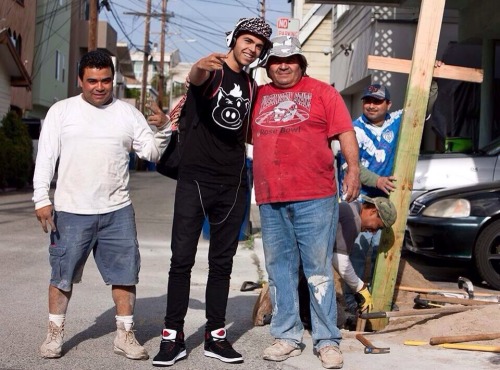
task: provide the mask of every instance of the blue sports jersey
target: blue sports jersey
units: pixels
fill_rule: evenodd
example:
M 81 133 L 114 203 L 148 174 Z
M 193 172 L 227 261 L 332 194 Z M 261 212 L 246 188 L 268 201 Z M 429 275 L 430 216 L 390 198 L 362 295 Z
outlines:
M 360 163 L 371 171 L 381 176 L 392 176 L 394 164 L 403 110 L 399 110 L 386 115 L 386 121 L 379 127 L 370 123 L 366 117 L 362 115 L 353 122 L 359 147 Z M 371 197 L 380 196 L 387 196 L 380 189 L 362 185 L 361 193 Z M 344 168 L 345 159 L 341 153 L 339 153 L 339 174 L 340 194 L 342 190 L 341 186 L 345 172 Z

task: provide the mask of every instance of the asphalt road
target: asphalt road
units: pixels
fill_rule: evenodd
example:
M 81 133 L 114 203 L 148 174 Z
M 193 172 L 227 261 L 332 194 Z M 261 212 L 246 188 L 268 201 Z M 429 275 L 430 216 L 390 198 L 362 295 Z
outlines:
M 109 287 L 104 285 L 92 259 L 88 261 L 81 284 L 76 285 L 67 315 L 65 341 L 62 358 L 53 360 L 40 359 L 38 349 L 46 334 L 47 316 L 47 286 L 50 272 L 48 261 L 48 237 L 42 231 L 34 215 L 30 191 L 0 193 L 0 300 L 1 304 L 0 327 L 0 369 L 152 369 L 151 361 L 133 361 L 114 354 L 112 343 L 115 331 L 114 309 Z M 204 308 L 204 289 L 207 272 L 208 241 L 201 239 L 195 267 L 192 275 L 190 304 L 185 327 L 188 358 L 175 364 L 174 369 L 241 369 L 322 369 L 320 362 L 313 353 L 310 335 L 305 332 L 304 341 L 305 346 L 302 355 L 280 363 L 267 362 L 261 359 L 262 350 L 272 342 L 268 326 L 254 327 L 251 320 L 252 311 L 258 292 L 239 292 L 243 281 L 258 281 L 264 264 L 260 243 L 241 242 L 235 261 L 227 314 L 228 337 L 244 356 L 245 362 L 240 365 L 230 365 L 203 356 Z M 131 175 L 131 190 L 136 213 L 142 261 L 135 316 L 137 337 L 153 357 L 158 350 L 166 300 L 166 287 L 170 254 L 169 246 L 175 182 L 150 172 L 138 172 Z M 351 333 L 345 333 L 341 348 L 344 354 L 344 369 L 382 370 L 393 369 L 484 369 L 497 368 L 498 356 L 479 352 L 430 350 L 419 347 L 391 346 L 391 353 L 382 355 L 364 355 L 362 346 Z M 377 345 L 385 346 L 382 339 Z

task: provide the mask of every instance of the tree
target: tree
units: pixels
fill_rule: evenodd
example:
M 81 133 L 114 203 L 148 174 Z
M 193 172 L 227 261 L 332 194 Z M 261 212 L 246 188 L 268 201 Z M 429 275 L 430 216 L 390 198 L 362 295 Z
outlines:
M 27 127 L 18 116 L 15 112 L 11 111 L 6 114 L 2 120 L 2 125 L 0 128 L 0 188 L 13 187 L 20 189 L 27 185 L 31 179 L 34 167 L 32 155 L 33 151 L 32 142 Z

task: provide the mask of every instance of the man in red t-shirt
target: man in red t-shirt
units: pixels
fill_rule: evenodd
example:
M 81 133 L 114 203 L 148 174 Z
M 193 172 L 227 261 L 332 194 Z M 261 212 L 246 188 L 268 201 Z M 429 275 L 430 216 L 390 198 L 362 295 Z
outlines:
M 332 139 L 338 139 L 349 167 L 342 186 L 346 201 L 353 201 L 358 197 L 360 187 L 358 147 L 350 115 L 340 94 L 331 86 L 306 75 L 307 61 L 302 54 L 300 42 L 296 38 L 282 36 L 274 39 L 265 67 L 272 82 L 260 88 L 255 103 L 252 120 L 252 135 L 254 147 L 254 183 L 256 198 L 260 212 L 263 242 L 273 309 L 271 333 L 276 339 L 272 345 L 264 350 L 263 358 L 272 361 L 281 361 L 301 353 L 301 342 L 304 329 L 299 315 L 298 290 L 299 267 L 302 267 L 309 286 L 313 343 L 324 368 L 342 368 L 343 361 L 339 347 L 341 335 L 337 326 L 335 292 L 332 269 L 332 256 L 338 217 L 338 205 L 334 166 L 334 157 L 330 146 Z

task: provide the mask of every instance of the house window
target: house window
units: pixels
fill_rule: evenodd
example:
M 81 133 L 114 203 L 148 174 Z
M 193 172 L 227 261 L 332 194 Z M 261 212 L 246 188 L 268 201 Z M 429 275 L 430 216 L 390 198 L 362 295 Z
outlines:
M 89 2 L 88 0 L 84 0 L 82 4 L 81 3 L 80 14 L 80 19 L 83 20 L 89 20 L 90 6 Z
M 138 81 L 142 81 L 143 63 L 138 61 L 139 62 L 134 62 L 134 71 L 136 78 Z
M 60 55 L 59 51 L 56 50 L 55 65 L 55 79 L 58 80 L 59 80 L 60 68 L 60 64 L 59 66 L 60 60 L 59 55 Z
M 75 81 L 75 87 L 78 88 L 80 87 L 80 74 L 79 76 L 80 70 L 79 72 L 80 67 L 80 63 L 78 61 L 76 68 L 76 76 L 78 76 L 78 77 Z
M 65 82 L 65 58 L 63 54 L 57 50 L 56 49 L 55 74 L 55 79 L 61 82 Z
M 63 55 L 62 55 L 61 72 L 61 76 L 62 80 L 61 80 L 64 84 L 65 80 L 65 59 Z
M 336 15 L 336 20 L 339 21 L 342 17 L 344 15 L 348 12 L 349 8 L 349 5 L 336 5 L 337 12 Z
M 8 30 L 8 34 L 10 39 L 16 50 L 19 56 L 21 56 L 22 46 L 22 37 L 15 32 L 13 34 L 10 28 Z

